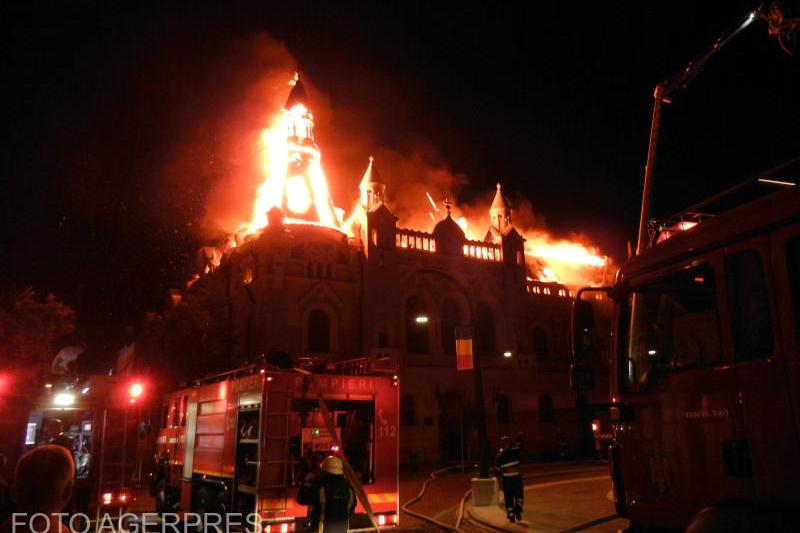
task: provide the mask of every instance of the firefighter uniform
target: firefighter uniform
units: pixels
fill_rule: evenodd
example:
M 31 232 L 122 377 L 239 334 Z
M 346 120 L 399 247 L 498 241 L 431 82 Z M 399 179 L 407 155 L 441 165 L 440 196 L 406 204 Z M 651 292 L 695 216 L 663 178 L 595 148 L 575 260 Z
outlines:
M 521 520 L 523 508 L 524 490 L 522 477 L 519 469 L 520 461 L 520 447 L 516 444 L 512 445 L 510 439 L 505 438 L 497 457 L 496 462 L 496 466 L 500 474 L 501 478 L 507 516 L 509 521 L 513 522 Z
M 343 474 L 342 462 L 338 457 L 330 456 L 323 461 L 322 471 L 319 475 L 310 477 L 300 488 L 296 499 L 299 504 L 309 506 L 310 530 L 319 533 L 347 533 L 350 517 L 356 505 L 355 493 Z

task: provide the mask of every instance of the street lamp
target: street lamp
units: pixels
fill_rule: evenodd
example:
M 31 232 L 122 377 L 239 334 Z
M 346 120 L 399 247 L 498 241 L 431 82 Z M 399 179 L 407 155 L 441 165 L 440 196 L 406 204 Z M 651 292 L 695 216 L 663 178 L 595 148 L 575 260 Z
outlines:
M 477 423 L 479 458 L 479 482 L 494 481 L 494 478 L 489 478 L 489 466 L 488 443 L 486 424 L 486 419 L 481 358 L 480 349 L 472 351 L 474 384 L 477 416 Z M 443 277 L 460 291 L 463 296 L 468 310 L 468 323 L 471 329 L 475 332 L 475 314 L 470 293 L 465 287 L 452 278 L 434 270 L 425 270 L 426 273 Z M 473 484 L 473 502 L 477 504 L 478 500 L 486 500 L 486 489 L 482 488 L 476 492 L 477 485 Z M 423 325 L 428 323 L 429 317 L 423 314 L 413 317 L 416 324 Z M 496 485 L 495 483 L 490 500 L 496 499 Z

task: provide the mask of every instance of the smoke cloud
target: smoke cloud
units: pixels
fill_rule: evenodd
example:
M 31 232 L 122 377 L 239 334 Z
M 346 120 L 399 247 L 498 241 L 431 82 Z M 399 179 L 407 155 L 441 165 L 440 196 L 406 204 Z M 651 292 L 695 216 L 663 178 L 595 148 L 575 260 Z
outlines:
M 337 107 L 326 94 L 315 86 L 313 77 L 300 74 L 308 93 L 322 155 L 322 163 L 335 204 L 349 213 L 358 199 L 358 183 L 371 155 L 376 169 L 387 186 L 387 203 L 399 218 L 399 227 L 431 231 L 435 223 L 445 216 L 444 199 L 451 200 L 453 217 L 462 225 L 469 239 L 483 240 L 489 227 L 489 208 L 495 193 L 494 188 L 476 196 L 469 188 L 470 180 L 466 175 L 454 170 L 432 143 L 406 132 L 390 146 L 378 146 L 376 130 L 381 126 L 375 123 L 387 118 L 374 114 L 360 114 L 357 108 Z M 261 140 L 263 130 L 273 124 L 290 90 L 288 83 L 299 64 L 284 44 L 264 35 L 260 35 L 242 42 L 237 50 L 238 68 L 226 74 L 227 84 L 237 88 L 227 92 L 229 102 L 218 101 L 219 111 L 175 149 L 175 157 L 167 168 L 167 173 L 174 176 L 204 175 L 208 183 L 200 232 L 206 240 L 221 240 L 225 235 L 235 232 L 250 221 L 257 188 L 266 178 Z M 516 195 L 513 190 L 503 189 L 513 206 L 513 224 L 525 236 L 531 277 L 548 281 L 558 281 L 573 286 L 601 282 L 608 274 L 608 265 L 588 264 L 592 256 L 603 256 L 584 235 L 554 236 L 548 231 L 544 220 L 537 216 L 530 201 Z M 472 202 L 459 203 L 468 192 Z

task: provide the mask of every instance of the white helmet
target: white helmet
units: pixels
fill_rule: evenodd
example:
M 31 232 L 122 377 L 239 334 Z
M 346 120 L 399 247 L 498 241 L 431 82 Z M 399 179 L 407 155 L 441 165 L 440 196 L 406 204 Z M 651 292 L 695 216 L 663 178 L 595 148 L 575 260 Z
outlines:
M 321 465 L 321 469 L 326 472 L 330 474 L 337 475 L 343 475 L 343 464 L 340 458 L 332 455 L 326 457 L 323 461 Z

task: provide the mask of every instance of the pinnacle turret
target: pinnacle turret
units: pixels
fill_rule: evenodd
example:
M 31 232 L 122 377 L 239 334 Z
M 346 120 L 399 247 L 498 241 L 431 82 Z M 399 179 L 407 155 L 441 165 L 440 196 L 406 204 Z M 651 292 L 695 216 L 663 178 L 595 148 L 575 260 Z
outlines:
M 385 185 L 381 179 L 374 165 L 374 158 L 370 155 L 368 166 L 363 176 L 359 186 L 361 203 L 367 211 L 371 210 L 376 205 L 384 201 Z
M 511 225 L 511 216 L 512 212 L 511 205 L 505 197 L 502 192 L 501 184 L 498 182 L 495 196 L 490 208 L 490 223 L 492 228 L 502 233 Z

